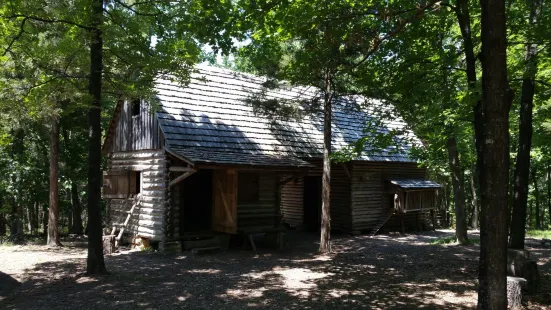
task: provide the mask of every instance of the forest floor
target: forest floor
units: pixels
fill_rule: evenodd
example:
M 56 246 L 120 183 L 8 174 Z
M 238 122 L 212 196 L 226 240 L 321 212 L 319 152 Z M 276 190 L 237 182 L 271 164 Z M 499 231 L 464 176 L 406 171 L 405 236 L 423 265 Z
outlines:
M 451 236 L 453 231 L 441 231 L 418 234 L 387 234 L 374 237 L 335 235 L 333 239 L 333 254 L 325 256 L 317 255 L 317 235 L 292 232 L 288 235 L 288 247 L 281 251 L 261 247 L 257 253 L 247 250 L 230 250 L 214 254 L 196 255 L 190 253 L 166 254 L 141 251 L 126 251 L 106 257 L 106 264 L 112 275 L 97 277 L 84 276 L 86 251 L 84 239 L 64 240 L 65 247 L 54 248 L 38 245 L 14 246 L 0 246 L 0 309 L 141 309 L 407 309 L 473 309 L 476 304 L 478 246 L 436 245 L 434 241 Z M 551 245 L 543 246 L 535 239 L 527 239 L 527 247 L 538 260 L 543 286 L 539 294 L 525 297 L 526 309 L 551 309 Z

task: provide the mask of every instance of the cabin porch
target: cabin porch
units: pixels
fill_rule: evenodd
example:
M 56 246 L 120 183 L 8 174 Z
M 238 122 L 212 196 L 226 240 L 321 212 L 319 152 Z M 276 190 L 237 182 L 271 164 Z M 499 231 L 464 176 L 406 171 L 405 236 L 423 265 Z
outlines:
M 226 165 L 198 164 L 190 165 L 181 158 L 173 156 L 170 169 L 173 173 L 169 174 L 171 226 L 169 241 L 181 241 L 183 249 L 190 249 L 196 245 L 215 245 L 216 241 L 211 239 L 218 239 L 218 244 L 223 247 L 248 243 L 254 248 L 254 238 L 267 235 L 276 235 L 278 240 L 282 230 L 281 223 L 280 193 L 282 185 L 290 180 L 282 180 L 282 175 L 291 176 L 304 173 L 304 169 L 282 166 L 258 167 L 247 165 Z

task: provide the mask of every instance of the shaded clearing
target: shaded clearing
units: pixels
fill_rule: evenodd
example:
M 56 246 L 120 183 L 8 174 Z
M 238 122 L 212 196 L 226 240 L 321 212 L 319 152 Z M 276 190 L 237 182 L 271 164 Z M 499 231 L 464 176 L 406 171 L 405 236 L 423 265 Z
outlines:
M 8 309 L 17 308 L 77 308 L 86 309 L 107 307 L 121 309 L 149 308 L 154 309 L 178 308 L 199 309 L 243 309 L 252 308 L 273 309 L 416 309 L 472 309 L 476 304 L 476 290 L 478 246 L 430 245 L 431 241 L 450 236 L 452 231 L 440 231 L 417 235 L 383 235 L 372 238 L 365 236 L 335 236 L 333 247 L 336 253 L 329 256 L 316 255 L 318 246 L 316 234 L 290 233 L 288 249 L 280 252 L 264 248 L 257 252 L 233 250 L 212 255 L 198 256 L 187 253 L 171 255 L 143 252 L 127 252 L 106 257 L 106 262 L 113 275 L 94 278 L 81 276 L 85 269 L 85 250 L 65 241 L 68 246 L 58 250 L 48 250 L 44 247 L 0 248 L 2 259 L 16 260 L 25 254 L 27 266 L 6 268 L 3 264 L 0 269 L 23 283 L 0 300 Z M 538 259 L 542 276 L 543 290 L 549 290 L 551 248 L 541 246 L 537 241 L 528 240 L 527 244 Z M 544 309 L 550 294 L 543 292 L 536 296 L 528 296 L 529 309 Z

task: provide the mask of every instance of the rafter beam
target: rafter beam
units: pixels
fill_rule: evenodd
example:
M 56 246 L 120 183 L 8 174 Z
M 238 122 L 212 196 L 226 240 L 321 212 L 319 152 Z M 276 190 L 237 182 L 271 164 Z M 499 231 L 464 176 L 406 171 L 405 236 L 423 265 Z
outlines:
M 196 171 L 196 169 L 188 167 L 178 166 L 171 166 L 170 168 L 169 166 L 169 171 L 178 172 L 185 172 Z
M 174 179 L 175 180 L 170 181 L 169 186 L 170 187 L 171 187 L 176 184 L 182 181 L 197 171 L 195 170 L 187 172 L 186 172 L 183 174 Z

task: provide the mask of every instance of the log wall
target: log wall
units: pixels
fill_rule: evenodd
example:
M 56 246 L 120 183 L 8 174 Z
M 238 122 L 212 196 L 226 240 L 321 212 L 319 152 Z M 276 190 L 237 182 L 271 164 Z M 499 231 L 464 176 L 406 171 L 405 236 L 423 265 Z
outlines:
M 287 183 L 282 187 L 281 194 L 281 206 L 283 221 L 284 222 L 292 227 L 300 227 L 303 223 L 303 216 L 304 186 L 304 179 L 301 177 Z M 289 176 L 285 176 L 280 180 L 284 180 Z
M 351 201 L 351 180 L 347 174 L 343 164 L 332 164 L 331 171 L 331 229 L 350 232 L 352 228 Z M 301 226 L 304 222 L 304 179 L 301 177 L 284 185 L 282 189 L 281 209 L 283 217 L 283 221 L 291 226 Z M 309 161 L 317 166 L 307 174 L 311 176 L 322 176 L 321 161 Z
M 426 177 L 426 169 L 417 167 L 417 163 L 379 162 L 354 162 L 351 167 L 352 183 L 351 187 L 352 211 L 352 226 L 355 231 L 367 231 L 372 229 L 379 223 L 384 215 L 384 210 L 391 206 L 390 195 L 385 189 L 385 181 L 394 178 L 414 178 L 421 179 Z M 396 214 L 387 223 L 394 223 Z M 411 221 L 407 221 L 407 225 L 411 225 Z M 382 229 L 386 229 L 386 223 Z
M 142 150 L 146 150 L 161 149 L 161 144 L 158 123 L 154 110 L 151 106 L 142 100 L 140 106 L 139 115 L 132 116 L 132 105 L 129 100 L 125 100 L 122 104 L 121 108 L 111 140 L 107 150 L 109 152 L 118 152 Z
M 161 241 L 164 233 L 165 227 L 167 199 L 167 162 L 164 150 L 151 150 L 149 151 L 120 152 L 109 154 L 107 165 L 109 170 L 120 170 L 141 171 L 142 190 L 140 194 L 142 199 L 137 209 L 135 209 L 128 225 L 124 230 L 131 234 L 151 239 L 153 241 Z M 126 205 L 127 199 L 106 199 L 108 214 L 108 227 L 111 228 L 113 223 L 123 223 L 127 216 L 125 212 L 130 210 L 131 202 Z
M 276 187 L 278 179 L 276 173 L 264 172 L 259 175 L 259 198 L 257 202 L 241 203 L 238 198 L 237 209 L 237 230 L 260 229 L 260 228 L 275 227 L 279 222 L 278 216 L 279 212 L 277 204 L 276 195 L 277 188 Z

